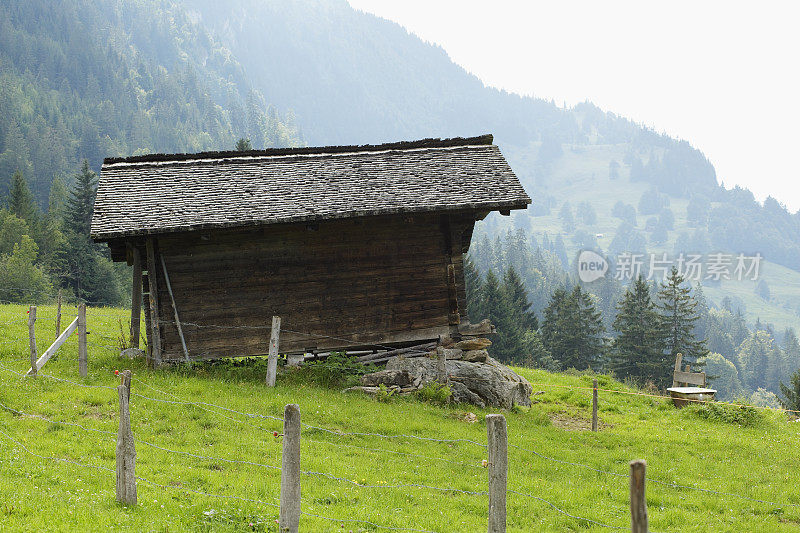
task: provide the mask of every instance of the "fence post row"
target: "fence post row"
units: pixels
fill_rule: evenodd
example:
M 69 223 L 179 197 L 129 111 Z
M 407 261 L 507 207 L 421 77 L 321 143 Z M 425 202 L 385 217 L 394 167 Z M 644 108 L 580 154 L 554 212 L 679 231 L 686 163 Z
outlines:
M 632 533 L 648 533 L 648 522 L 647 509 L 645 495 L 645 484 L 646 462 L 643 460 L 635 460 L 630 463 L 630 499 L 631 521 L 631 529 Z
M 129 408 L 131 374 L 131 370 L 125 370 L 122 374 L 122 383 L 117 387 L 120 409 L 120 419 L 116 449 L 116 500 L 127 505 L 135 505 L 137 501 L 137 492 L 135 470 L 135 460 L 136 456 L 135 445 L 132 433 Z
M 36 310 L 37 310 L 36 306 L 30 306 L 28 313 L 29 340 L 30 350 L 31 369 L 30 375 L 35 378 L 37 375 L 37 364 L 36 364 L 38 357 L 36 345 L 35 332 Z
M 266 379 L 267 386 L 274 387 L 276 383 L 277 365 L 277 361 L 279 345 L 279 341 L 281 320 L 279 316 L 273 316 L 272 319 L 271 332 L 268 357 L 268 365 Z
M 597 379 L 593 379 L 593 394 L 592 417 L 592 431 L 595 432 L 598 430 L 598 384 Z
M 295 404 L 285 405 L 283 436 L 279 525 L 280 532 L 298 533 L 301 510 L 300 461 L 300 449 L 301 427 L 299 406 Z
M 488 533 L 506 533 L 506 504 L 508 463 L 507 452 L 507 426 L 505 416 L 498 414 L 486 415 L 488 446 L 488 482 L 489 498 L 488 521 Z
M 85 303 L 81 303 L 78 308 L 78 321 L 77 326 L 79 338 L 78 341 L 78 348 L 79 352 L 78 356 L 79 370 L 79 375 L 82 377 L 86 377 L 88 373 L 87 360 L 87 344 L 86 307 Z

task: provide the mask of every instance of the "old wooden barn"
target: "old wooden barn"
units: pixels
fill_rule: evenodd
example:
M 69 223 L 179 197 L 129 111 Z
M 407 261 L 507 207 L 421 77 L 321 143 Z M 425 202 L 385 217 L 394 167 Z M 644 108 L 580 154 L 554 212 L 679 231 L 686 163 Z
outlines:
M 407 345 L 436 339 L 441 335 L 455 335 L 466 326 L 463 258 L 468 249 L 475 222 L 494 210 L 504 213 L 528 206 L 530 199 L 489 134 L 477 138 L 435 139 L 391 144 L 143 156 L 106 159 L 103 164 L 92 223 L 92 239 L 107 243 L 114 261 L 126 261 L 134 267 L 134 316 L 142 300 L 152 363 L 198 359 L 267 354 L 271 316 L 282 317 L 280 352 L 292 353 Z

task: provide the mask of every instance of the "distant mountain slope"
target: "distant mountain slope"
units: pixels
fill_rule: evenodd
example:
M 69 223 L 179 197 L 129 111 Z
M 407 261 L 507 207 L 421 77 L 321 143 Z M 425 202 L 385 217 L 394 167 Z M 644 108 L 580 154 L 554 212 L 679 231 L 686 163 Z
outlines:
M 45 206 L 50 182 L 54 176 L 72 174 L 84 157 L 97 169 L 103 157 L 155 151 L 195 151 L 207 149 L 231 149 L 238 135 L 254 136 L 254 144 L 295 144 L 300 141 L 296 129 L 280 120 L 248 85 L 242 67 L 229 52 L 200 27 L 192 23 L 179 6 L 167 0 L 59 0 L 11 0 L 0 3 L 0 194 L 4 194 L 13 171 L 22 169 L 40 204 Z
M 514 95 L 484 86 L 480 80 L 452 62 L 442 48 L 422 42 L 395 23 L 352 9 L 345 0 L 231 0 L 221 3 L 210 0 L 180 0 L 189 13 L 245 65 L 251 82 L 280 107 L 294 109 L 309 144 L 365 143 L 436 136 L 448 137 L 492 132 L 534 200 L 527 223 L 520 222 L 532 232 L 561 233 L 570 250 L 595 244 L 586 235 L 604 234 L 597 244 L 608 252 L 622 228 L 646 250 L 761 253 L 769 262 L 785 267 L 772 283 L 783 287 L 795 273 L 800 280 L 800 213 L 790 214 L 772 198 L 761 206 L 746 189 L 724 190 L 710 161 L 690 144 L 653 131 L 587 103 L 566 110 L 544 100 Z M 574 210 L 583 200 L 601 216 L 603 229 L 592 232 L 592 225 L 564 229 L 556 216 L 567 200 Z M 673 226 L 654 232 L 648 206 L 638 206 L 643 194 L 651 190 L 672 202 Z M 748 307 L 761 310 L 784 325 L 796 317 L 791 292 L 772 302 L 754 299 Z M 636 218 L 636 227 L 625 229 L 610 213 L 619 199 L 630 205 Z M 490 232 L 503 231 L 509 221 L 490 217 L 483 226 Z M 621 238 L 616 241 L 615 248 L 632 244 Z M 725 291 L 712 287 L 715 299 Z M 522 51 L 508 51 L 523 57 Z

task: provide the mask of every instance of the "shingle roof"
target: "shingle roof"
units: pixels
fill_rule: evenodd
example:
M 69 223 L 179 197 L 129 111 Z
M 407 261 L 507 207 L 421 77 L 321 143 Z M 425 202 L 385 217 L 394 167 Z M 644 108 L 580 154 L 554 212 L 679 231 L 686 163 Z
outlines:
M 100 241 L 127 236 L 157 234 L 211 228 L 235 227 L 398 213 L 467 209 L 490 210 L 524 208 L 531 201 L 498 148 L 489 136 L 462 139 L 436 139 L 379 145 L 264 150 L 260 151 L 140 156 L 105 160 L 101 172 L 91 231 L 92 238 Z

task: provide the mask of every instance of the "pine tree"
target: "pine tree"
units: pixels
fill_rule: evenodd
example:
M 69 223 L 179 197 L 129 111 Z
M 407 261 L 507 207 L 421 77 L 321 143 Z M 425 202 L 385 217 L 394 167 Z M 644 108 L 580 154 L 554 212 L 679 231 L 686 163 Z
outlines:
M 253 150 L 250 140 L 247 138 L 241 138 L 236 142 L 235 149 L 237 151 L 248 151 Z
M 611 352 L 610 369 L 615 371 L 619 375 L 628 375 L 643 380 L 651 380 L 660 385 L 667 384 L 670 366 L 664 351 L 664 347 L 658 315 L 647 284 L 641 275 L 635 282 L 630 286 L 617 306 L 618 312 L 612 327 L 620 334 L 614 340 Z
M 517 273 L 514 267 L 510 265 L 504 275 L 504 289 L 507 295 L 510 308 L 513 318 L 523 330 L 538 330 L 538 320 L 534 312 L 530 310 L 531 305 L 528 298 L 528 293 L 522 280 Z
M 541 334 L 543 346 L 563 368 L 585 369 L 589 367 L 600 368 L 604 362 L 605 342 L 602 336 L 605 330 L 600 316 L 589 293 L 582 291 L 578 284 L 569 294 L 562 288 L 556 290 L 544 312 Z
M 789 369 L 796 369 L 800 368 L 800 342 L 793 328 L 786 328 L 783 336 L 784 338 L 783 347 L 786 358 L 786 362 Z
M 21 219 L 26 221 L 31 228 L 35 225 L 38 218 L 37 210 L 32 193 L 21 171 L 17 171 L 13 174 L 7 202 L 9 211 Z
M 783 382 L 780 382 L 780 389 L 783 396 L 780 400 L 784 408 L 796 411 L 800 411 L 800 368 L 791 375 L 790 382 L 790 386 L 786 386 Z
M 658 295 L 659 301 L 658 308 L 660 317 L 659 321 L 664 337 L 665 349 L 670 359 L 674 359 L 677 353 L 683 354 L 684 360 L 696 364 L 698 359 L 707 355 L 708 351 L 705 339 L 697 340 L 694 335 L 695 324 L 700 317 L 697 312 L 697 303 L 691 295 L 691 289 L 684 285 L 684 277 L 679 274 L 677 268 L 673 267 L 668 277 L 661 285 Z
M 496 328 L 497 333 L 493 337 L 490 352 L 492 356 L 502 362 L 510 362 L 520 355 L 517 340 L 520 334 L 509 313 L 510 308 L 506 291 L 492 270 L 487 272 L 482 292 L 480 311 L 484 317 L 489 319 Z
M 580 285 L 576 285 L 569 298 L 577 303 L 577 311 L 578 323 L 574 356 L 577 368 L 583 369 L 588 368 L 601 369 L 605 362 L 606 345 L 604 337 L 605 329 L 603 325 L 601 316 L 590 293 L 581 289 Z
M 97 178 L 96 173 L 89 168 L 88 161 L 84 158 L 80 172 L 75 175 L 75 186 L 71 191 L 67 200 L 66 211 L 66 224 L 68 229 L 75 234 L 83 236 L 88 240 L 89 236 L 94 205 L 97 183 Z
M 482 278 L 470 256 L 467 256 L 464 261 L 464 271 L 466 295 L 466 311 L 468 319 L 473 323 L 479 323 L 484 317 L 480 315 L 483 286 L 483 282 Z

